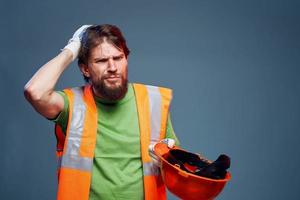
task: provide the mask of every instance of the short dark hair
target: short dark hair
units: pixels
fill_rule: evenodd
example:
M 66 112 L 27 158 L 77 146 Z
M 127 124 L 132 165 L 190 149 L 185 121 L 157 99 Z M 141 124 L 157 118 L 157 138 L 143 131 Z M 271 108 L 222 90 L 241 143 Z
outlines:
M 106 24 L 102 24 L 104 25 L 94 25 L 87 28 L 81 39 L 81 46 L 78 57 L 78 65 L 85 64 L 87 65 L 88 59 L 90 55 L 91 50 L 103 42 L 103 40 L 105 37 L 107 41 L 111 43 L 116 47 L 122 50 L 127 58 L 130 52 L 130 51 L 126 44 L 126 41 L 122 33 L 118 27 L 114 25 Z M 88 82 L 89 78 L 83 75 L 86 82 Z

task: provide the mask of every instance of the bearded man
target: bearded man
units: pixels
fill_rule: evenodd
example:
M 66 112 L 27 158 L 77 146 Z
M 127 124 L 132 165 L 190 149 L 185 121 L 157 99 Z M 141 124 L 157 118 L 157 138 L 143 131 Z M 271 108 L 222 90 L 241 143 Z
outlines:
M 134 83 L 128 83 L 128 57 L 130 52 L 125 39 L 119 28 L 113 25 L 105 24 L 103 25 L 84 25 L 78 29 L 68 43 L 58 55 L 40 68 L 25 86 L 24 93 L 26 98 L 41 115 L 55 122 L 55 130 L 57 138 L 58 176 L 58 186 L 57 199 L 64 200 L 136 199 L 159 200 L 166 199 L 166 193 L 160 170 L 151 158 L 148 151 L 149 146 L 166 138 L 170 147 L 175 144 L 179 144 L 172 127 L 169 114 L 169 108 L 172 96 L 171 89 Z M 55 91 L 55 85 L 63 72 L 77 57 L 80 70 L 86 82 L 84 86 L 66 89 L 62 91 Z

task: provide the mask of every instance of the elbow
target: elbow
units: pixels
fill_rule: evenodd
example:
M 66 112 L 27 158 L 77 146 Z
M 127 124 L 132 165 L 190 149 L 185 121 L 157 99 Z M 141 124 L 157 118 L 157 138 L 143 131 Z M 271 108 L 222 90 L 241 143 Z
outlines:
M 24 88 L 24 95 L 25 97 L 29 102 L 38 101 L 41 99 L 42 95 L 40 94 L 39 93 L 37 89 L 36 89 L 32 86 L 28 84 L 26 84 Z

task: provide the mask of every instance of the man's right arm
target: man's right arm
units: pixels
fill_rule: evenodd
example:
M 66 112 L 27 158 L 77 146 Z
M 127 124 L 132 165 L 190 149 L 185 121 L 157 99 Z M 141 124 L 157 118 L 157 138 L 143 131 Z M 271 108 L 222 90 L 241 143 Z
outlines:
M 63 51 L 54 58 L 40 68 L 29 81 L 24 88 L 24 94 L 26 98 L 31 104 L 35 109 L 38 112 L 45 117 L 51 119 L 55 118 L 62 110 L 64 107 L 64 101 L 63 97 L 54 91 L 55 86 L 59 78 L 63 72 L 72 61 L 77 57 L 81 44 L 81 38 L 84 31 L 91 25 L 84 25 L 77 30 L 69 41 L 69 43 L 64 47 Z
M 47 118 L 54 118 L 60 113 L 64 106 L 64 101 L 61 95 L 60 95 L 54 91 L 55 86 L 59 78 L 62 73 L 72 61 L 72 57 L 73 55 L 71 51 L 66 49 L 59 54 L 54 58 L 40 68 L 29 81 L 24 88 L 24 94 L 26 98 L 31 104 L 35 109 L 38 112 L 42 115 Z

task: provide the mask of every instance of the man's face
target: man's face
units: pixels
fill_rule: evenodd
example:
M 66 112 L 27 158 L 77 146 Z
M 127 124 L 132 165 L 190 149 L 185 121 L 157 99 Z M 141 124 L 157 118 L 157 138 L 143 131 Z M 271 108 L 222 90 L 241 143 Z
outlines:
M 127 78 L 128 74 L 127 69 L 128 62 L 123 51 L 117 48 L 112 44 L 106 41 L 105 37 L 102 43 L 101 43 L 93 49 L 91 51 L 88 61 L 88 65 L 86 68 L 86 72 L 83 73 L 90 78 L 90 81 L 93 87 L 93 90 L 96 95 L 97 96 L 104 99 L 113 101 L 121 99 L 124 97 L 127 91 Z

